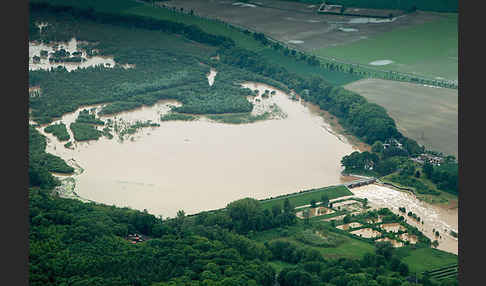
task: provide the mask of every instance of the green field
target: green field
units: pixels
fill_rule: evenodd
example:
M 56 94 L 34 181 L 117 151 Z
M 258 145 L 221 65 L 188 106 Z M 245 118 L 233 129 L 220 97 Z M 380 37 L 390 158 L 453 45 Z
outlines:
M 327 195 L 329 199 L 333 199 L 345 196 L 352 195 L 352 193 L 346 187 L 342 186 L 333 186 L 316 189 L 311 192 L 292 194 L 287 196 L 261 201 L 263 208 L 271 209 L 273 205 L 279 204 L 282 205 L 284 200 L 288 197 L 291 205 L 295 207 L 304 205 L 309 204 L 312 199 L 320 201 L 323 194 Z
M 293 58 L 284 55 L 269 48 L 260 51 L 260 55 L 261 55 L 266 59 L 273 63 L 277 63 L 290 71 L 294 72 L 301 76 L 306 77 L 317 75 L 322 75 L 330 84 L 337 85 L 344 85 L 361 79 L 361 77 L 355 74 L 345 73 L 347 72 L 333 71 L 319 67 L 310 65 L 303 61 L 299 61 Z
M 327 230 L 320 227 L 323 223 L 315 222 L 311 225 L 305 225 L 302 221 L 295 224 L 297 225 L 287 227 L 284 229 L 273 229 L 256 233 L 252 238 L 257 241 L 264 242 L 269 242 L 273 240 L 280 240 L 292 242 L 301 247 L 307 247 L 319 251 L 324 257 L 331 258 L 336 258 L 343 257 L 356 259 L 360 259 L 367 253 L 373 253 L 375 249 L 374 245 L 372 243 L 353 238 L 349 236 Z M 312 239 L 314 244 L 305 243 L 297 239 L 296 236 L 310 230 L 319 230 L 327 235 L 332 236 L 337 245 L 335 246 L 319 246 L 314 243 L 318 243 L 319 238 Z
M 402 258 L 402 261 L 408 265 L 411 273 L 420 273 L 424 271 L 430 270 L 444 266 L 447 266 L 453 264 L 458 263 L 458 256 L 453 254 L 436 249 L 432 248 L 423 248 L 415 249 L 404 247 L 396 250 L 398 255 Z
M 403 28 L 398 28 L 392 31 L 383 33 L 375 36 L 348 44 L 327 48 L 315 50 L 315 54 L 328 57 L 334 57 L 349 62 L 353 62 L 361 64 L 367 64 L 373 61 L 380 60 L 391 60 L 395 63 L 375 67 L 385 70 L 390 70 L 415 74 L 434 78 L 439 76 L 449 80 L 458 80 L 458 29 L 457 31 L 458 18 L 457 14 L 444 14 L 438 20 Z

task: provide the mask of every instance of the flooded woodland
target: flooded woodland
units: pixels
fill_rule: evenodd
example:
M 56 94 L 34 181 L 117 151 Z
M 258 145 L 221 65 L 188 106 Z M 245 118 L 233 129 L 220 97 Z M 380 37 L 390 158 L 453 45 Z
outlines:
M 67 148 L 53 136 L 38 128 L 49 140 L 46 151 L 77 163 L 85 171 L 75 176 L 75 193 L 84 199 L 120 206 L 127 206 L 141 210 L 145 209 L 154 214 L 173 217 L 180 208 L 190 214 L 225 207 L 227 203 L 244 197 L 263 198 L 319 187 L 341 183 L 341 172 L 340 161 L 343 156 L 352 152 L 354 148 L 343 139 L 330 133 L 328 124 L 299 100 L 293 100 L 283 92 L 265 84 L 245 83 L 244 87 L 259 91 L 260 100 L 253 99 L 255 103 L 254 113 L 261 113 L 269 106 L 276 104 L 284 115 L 279 118 L 246 124 L 225 124 L 212 121 L 201 115 L 197 121 L 160 121 L 160 115 L 169 112 L 171 106 L 179 105 L 175 100 L 163 100 L 150 107 L 144 107 L 110 116 L 99 116 L 103 120 L 110 119 L 131 122 L 140 120 L 160 123 L 160 127 L 148 127 L 131 136 L 130 140 L 111 139 L 101 138 L 97 141 L 75 142 L 73 149 Z M 54 123 L 62 121 L 66 126 L 73 122 L 82 108 L 75 112 L 66 114 Z M 265 98 L 260 97 L 266 91 L 275 93 Z M 102 105 L 87 107 L 100 109 Z

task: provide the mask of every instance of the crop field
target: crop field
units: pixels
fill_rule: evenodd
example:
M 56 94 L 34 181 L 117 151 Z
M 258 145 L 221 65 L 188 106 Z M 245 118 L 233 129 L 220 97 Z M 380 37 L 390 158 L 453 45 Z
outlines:
M 458 152 L 458 91 L 454 89 L 428 87 L 421 85 L 403 82 L 389 81 L 377 79 L 365 79 L 344 86 L 347 89 L 356 92 L 363 96 L 371 102 L 377 103 L 385 108 L 390 116 L 394 119 L 399 129 L 404 135 L 413 139 L 431 149 L 457 156 Z
M 339 45 L 320 49 L 313 51 L 318 55 L 334 57 L 361 64 L 368 64 L 373 61 L 386 60 L 394 61 L 393 63 L 381 66 L 379 68 L 388 70 L 418 74 L 432 78 L 444 78 L 450 80 L 458 80 L 458 43 L 457 14 L 446 14 L 433 21 L 415 25 L 408 27 L 402 27 L 348 44 Z
M 278 198 L 261 201 L 263 208 L 271 209 L 273 205 L 278 204 L 283 205 L 284 199 L 289 198 L 291 205 L 295 207 L 304 205 L 309 204 L 312 199 L 320 201 L 322 195 L 327 195 L 330 200 L 333 199 L 345 196 L 352 195 L 352 194 L 346 187 L 342 186 L 333 186 L 331 187 L 327 187 L 321 188 L 311 192 L 307 192 L 295 194 L 291 194 L 287 196 L 283 196 Z

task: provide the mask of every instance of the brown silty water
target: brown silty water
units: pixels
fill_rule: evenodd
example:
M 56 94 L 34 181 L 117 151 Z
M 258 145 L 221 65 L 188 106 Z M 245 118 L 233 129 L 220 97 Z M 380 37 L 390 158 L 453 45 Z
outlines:
M 355 235 L 360 236 L 367 238 L 371 238 L 376 237 L 381 235 L 382 234 L 378 231 L 374 230 L 370 228 L 365 228 L 361 229 L 349 232 Z
M 419 200 L 412 193 L 397 190 L 387 187 L 374 184 L 349 189 L 356 197 L 367 198 L 370 206 L 375 209 L 380 208 L 388 208 L 397 215 L 404 215 L 399 211 L 399 207 L 406 207 L 406 212 L 411 211 L 419 216 L 423 222 L 419 222 L 405 215 L 405 221 L 409 224 L 416 227 L 432 241 L 437 239 L 439 243 L 438 249 L 456 254 L 458 254 L 458 239 L 449 234 L 450 231 L 458 232 L 458 208 L 452 209 L 430 204 Z M 434 229 L 439 231 L 441 237 L 436 237 L 433 232 Z
M 65 148 L 55 137 L 42 131 L 50 140 L 46 151 L 67 159 L 74 159 L 85 171 L 76 177 L 76 193 L 83 198 L 111 205 L 126 206 L 141 210 L 146 209 L 153 214 L 173 217 L 180 208 L 189 214 L 225 207 L 229 202 L 246 197 L 260 199 L 294 192 L 298 190 L 339 184 L 341 175 L 340 161 L 343 156 L 352 153 L 353 147 L 325 130 L 326 122 L 319 116 L 313 113 L 300 102 L 291 100 L 285 93 L 267 85 L 255 83 L 247 83 L 242 86 L 254 89 L 275 91 L 275 95 L 261 102 L 275 104 L 286 114 L 285 118 L 238 125 L 215 123 L 203 117 L 196 121 L 178 121 L 160 122 L 160 115 L 169 110 L 169 105 L 178 103 L 160 102 L 156 105 L 118 114 L 115 116 L 127 121 L 148 120 L 159 123 L 161 127 L 145 128 L 133 136 L 134 141 L 101 138 L 97 141 L 76 142 L 74 150 Z M 77 116 L 78 111 L 64 115 L 60 120 L 68 126 Z M 101 119 L 116 118 L 108 116 Z
M 61 66 L 65 67 L 69 72 L 78 68 L 84 68 L 92 66 L 102 65 L 106 67 L 113 68 L 116 64 L 113 57 L 99 56 L 87 56 L 85 51 L 78 49 L 79 42 L 73 37 L 69 42 L 64 42 L 52 43 L 47 45 L 42 43 L 29 42 L 29 70 L 34 70 L 43 69 L 47 70 Z M 67 62 L 56 63 L 54 62 L 49 62 L 50 53 L 56 51 L 56 47 L 59 49 L 64 49 L 71 54 L 76 51 L 81 52 L 81 56 L 87 60 L 79 63 Z M 48 51 L 48 57 L 42 57 L 40 55 L 42 50 Z M 34 63 L 33 58 L 35 56 L 40 56 L 40 62 Z M 122 65 L 123 68 L 133 68 L 133 65 L 125 64 L 127 65 Z
M 345 224 L 337 226 L 336 227 L 336 228 L 344 230 L 349 230 L 350 228 L 354 228 L 362 226 L 361 225 L 361 224 L 357 222 L 353 222 L 351 223 Z

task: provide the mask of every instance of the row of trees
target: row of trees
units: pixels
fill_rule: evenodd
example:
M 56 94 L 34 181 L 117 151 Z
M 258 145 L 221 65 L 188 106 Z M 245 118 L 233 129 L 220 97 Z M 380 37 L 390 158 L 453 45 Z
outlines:
M 103 24 L 120 25 L 127 27 L 134 27 L 152 30 L 156 30 L 171 33 L 176 33 L 181 34 L 192 40 L 203 43 L 215 46 L 222 46 L 227 47 L 234 46 L 234 41 L 227 37 L 210 34 L 203 31 L 198 27 L 194 25 L 188 25 L 181 23 L 172 21 L 156 19 L 149 17 L 142 16 L 103 12 L 96 11 L 91 8 L 84 9 L 77 7 L 70 6 L 52 5 L 46 2 L 30 2 L 29 5 L 30 11 L 46 11 L 54 13 L 64 13 L 72 15 L 77 18 L 87 19 L 95 21 Z

